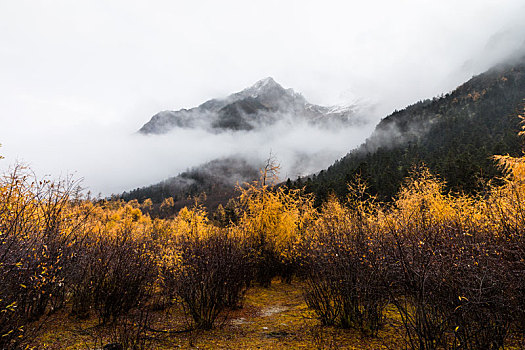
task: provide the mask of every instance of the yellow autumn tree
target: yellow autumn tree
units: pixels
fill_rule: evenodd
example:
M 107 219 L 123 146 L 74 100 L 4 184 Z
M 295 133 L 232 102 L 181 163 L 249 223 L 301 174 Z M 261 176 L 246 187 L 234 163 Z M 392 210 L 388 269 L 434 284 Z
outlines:
M 521 229 L 525 229 L 525 207 L 523 203 L 525 199 L 525 150 L 521 157 L 512 157 L 508 155 L 497 155 L 493 157 L 497 163 L 505 172 L 504 185 L 499 187 L 493 187 L 491 195 L 489 199 L 490 212 L 492 216 L 492 221 L 501 229 L 510 232 L 516 232 Z M 525 136 L 525 117 L 520 115 L 519 116 L 522 125 L 519 134 L 521 137 Z
M 174 201 L 173 197 L 169 197 L 165 199 L 164 200 L 160 205 L 160 209 L 163 214 L 163 215 L 167 216 L 173 209 L 174 205 Z
M 240 203 L 243 213 L 238 223 L 233 229 L 238 235 L 242 235 L 246 241 L 252 247 L 258 267 L 257 280 L 263 285 L 268 286 L 274 276 L 279 274 L 287 279 L 291 277 L 294 267 L 294 246 L 304 233 L 307 225 L 314 217 L 313 201 L 311 196 L 301 194 L 301 190 L 295 190 L 274 186 L 279 168 L 275 163 L 269 161 L 266 166 L 262 169 L 259 181 L 240 187 Z

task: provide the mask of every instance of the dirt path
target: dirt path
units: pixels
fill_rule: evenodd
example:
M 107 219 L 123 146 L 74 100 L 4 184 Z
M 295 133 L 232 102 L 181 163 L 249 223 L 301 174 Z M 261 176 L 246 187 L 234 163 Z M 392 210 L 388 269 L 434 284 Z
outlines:
M 309 311 L 303 299 L 301 285 L 297 283 L 287 284 L 275 280 L 269 288 L 253 287 L 247 292 L 243 308 L 229 312 L 229 318 L 213 330 L 205 331 L 195 331 L 178 334 L 152 334 L 147 349 L 348 349 L 388 349 L 384 345 L 386 339 L 391 343 L 393 338 L 392 334 L 384 333 L 378 338 L 365 338 L 355 331 L 320 326 L 313 313 Z M 63 315 L 58 315 L 46 325 L 46 331 L 40 339 L 35 349 L 94 349 L 93 343 L 97 338 L 97 334 L 91 331 L 97 320 L 77 321 Z M 174 309 L 153 314 L 155 329 L 185 329 L 187 325 L 181 310 Z
M 243 308 L 232 312 L 230 320 L 215 330 L 195 333 L 178 339 L 176 344 L 172 343 L 180 348 L 207 349 L 367 349 L 388 349 L 382 344 L 384 340 L 364 338 L 357 332 L 349 330 L 341 330 L 328 327 L 320 327 L 313 313 L 308 310 L 302 296 L 302 290 L 300 284 L 286 284 L 275 280 L 269 288 L 255 287 L 248 291 Z M 163 349 L 171 348 L 167 343 Z

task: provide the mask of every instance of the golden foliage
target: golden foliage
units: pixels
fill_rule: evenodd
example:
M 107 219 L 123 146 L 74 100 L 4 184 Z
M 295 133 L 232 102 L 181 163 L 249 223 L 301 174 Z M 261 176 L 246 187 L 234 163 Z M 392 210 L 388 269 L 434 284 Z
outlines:
M 256 183 L 252 183 L 241 189 L 240 200 L 241 206 L 244 210 L 241 218 L 238 224 L 231 228 L 236 234 L 240 234 L 247 240 L 257 244 L 263 244 L 276 253 L 280 260 L 285 261 L 292 259 L 293 246 L 299 241 L 310 223 L 315 217 L 312 197 L 308 195 L 302 195 L 300 190 L 290 190 L 283 187 L 271 188 L 267 185 L 260 185 Z
M 183 273 L 191 274 L 189 265 L 185 265 L 182 243 L 196 245 L 214 242 L 219 248 L 220 238 L 240 251 L 264 269 L 274 265 L 291 266 L 304 259 L 309 250 L 333 254 L 360 249 L 358 258 L 364 260 L 376 253 L 373 242 L 378 237 L 386 237 L 392 232 L 407 229 L 418 240 L 426 228 L 445 228 L 452 227 L 466 235 L 482 232 L 492 238 L 506 237 L 509 241 L 516 240 L 525 229 L 525 156 L 516 158 L 508 155 L 500 155 L 493 158 L 506 173 L 502 185 L 488 184 L 486 193 L 482 196 L 445 193 L 445 182 L 424 168 L 413 171 L 392 203 L 378 203 L 375 198 L 367 195 L 366 184 L 358 179 L 350 185 L 348 198 L 343 202 L 332 196 L 319 208 L 313 208 L 313 198 L 301 190 L 275 185 L 278 167 L 270 161 L 262 171 L 260 180 L 240 187 L 235 211 L 239 219 L 219 228 L 209 218 L 205 208 L 197 204 L 190 208 L 185 207 L 169 219 L 152 218 L 147 214 L 153 206 L 152 200 L 124 202 L 116 200 L 95 202 L 77 197 L 71 183 L 37 181 L 24 167 L 17 167 L 11 174 L 3 176 L 0 181 L 0 246 L 8 259 L 0 260 L 0 270 L 6 272 L 31 270 L 27 278 L 17 281 L 15 293 L 0 296 L 0 335 L 10 339 L 12 334 L 23 337 L 22 321 L 10 324 L 20 302 L 17 298 L 18 291 L 29 290 L 38 294 L 55 292 L 65 279 L 60 272 L 66 258 L 74 259 L 80 252 L 73 249 L 88 249 L 106 244 L 132 242 L 139 258 L 152 258 L 158 270 L 156 286 L 165 285 L 164 277 Z M 175 204 L 173 198 L 166 198 L 160 207 L 161 211 L 171 213 Z M 8 249 L 10 243 L 24 253 L 14 257 Z M 51 250 L 49 242 L 58 242 L 64 246 Z M 226 210 L 221 206 L 217 215 L 224 219 Z M 319 249 L 324 244 L 332 244 L 332 250 Z M 268 276 L 269 282 L 280 271 Z M 524 125 L 519 135 L 525 135 Z M 64 257 L 65 248 L 71 248 Z M 226 245 L 220 249 L 231 249 Z

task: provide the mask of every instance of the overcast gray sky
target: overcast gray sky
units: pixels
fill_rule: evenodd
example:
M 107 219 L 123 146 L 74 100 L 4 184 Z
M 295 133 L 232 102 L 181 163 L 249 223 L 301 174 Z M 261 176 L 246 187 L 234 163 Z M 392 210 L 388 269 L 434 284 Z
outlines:
M 285 0 L 243 1 L 239 0 L 147 1 L 114 0 L 56 1 L 0 0 L 0 141 L 3 145 L 0 151 L 7 159 L 0 161 L 0 169 L 4 169 L 18 158 L 51 175 L 76 171 L 94 191 L 117 191 L 150 182 L 191 165 L 192 159 L 205 160 L 209 157 L 186 154 L 182 144 L 169 144 L 175 165 L 152 178 L 147 174 L 134 177 L 129 175 L 157 163 L 141 163 L 138 159 L 155 159 L 156 148 L 142 141 L 124 141 L 124 137 L 135 131 L 158 111 L 193 107 L 211 98 L 224 96 L 242 89 L 267 76 L 271 76 L 285 87 L 291 87 L 300 92 L 311 102 L 324 105 L 347 104 L 357 100 L 378 105 L 376 119 L 415 101 L 449 91 L 475 74 L 480 73 L 518 48 L 525 38 L 525 2 L 521 0 L 463 0 L 289 1 Z M 352 137 L 353 142 L 337 147 L 350 147 L 367 137 L 368 130 Z M 119 181 L 126 173 L 133 179 Z M 191 136 L 185 135 L 185 143 L 192 142 Z

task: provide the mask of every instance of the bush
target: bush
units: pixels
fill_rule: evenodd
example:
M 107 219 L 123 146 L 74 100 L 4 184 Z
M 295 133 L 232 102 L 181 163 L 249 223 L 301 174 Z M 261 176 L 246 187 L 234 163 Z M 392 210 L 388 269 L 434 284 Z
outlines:
M 20 343 L 29 339 L 39 327 L 37 322 L 45 315 L 63 306 L 66 295 L 66 284 L 69 277 L 68 263 L 69 247 L 83 236 L 82 225 L 85 217 L 75 211 L 75 193 L 76 183 L 68 180 L 53 183 L 49 181 L 39 181 L 23 167 L 18 166 L 9 174 L 0 178 L 0 348 L 16 348 Z
M 241 189 L 240 204 L 243 212 L 235 228 L 243 236 L 246 243 L 251 249 L 255 263 L 255 280 L 264 287 L 268 287 L 274 277 L 281 276 L 286 282 L 290 282 L 294 274 L 298 269 L 298 261 L 295 247 L 305 233 L 306 228 L 315 216 L 315 210 L 313 209 L 311 196 L 305 195 L 298 190 L 290 190 L 283 187 L 275 188 L 265 185 L 254 183 Z
M 166 243 L 161 264 L 161 276 L 165 290 L 170 295 L 177 297 L 182 303 L 185 310 L 193 320 L 195 328 L 204 329 L 212 328 L 217 318 L 226 307 L 239 305 L 252 277 L 252 263 L 241 239 L 225 229 L 218 229 L 209 225 L 202 209 L 196 208 L 192 210 L 185 210 L 179 214 L 178 222 L 179 233 Z
M 150 236 L 150 225 L 144 226 L 144 221 L 149 224 L 149 218 L 143 218 L 139 210 L 126 205 L 121 206 L 117 204 L 114 215 L 96 218 L 98 225 L 94 225 L 89 235 L 78 248 L 75 254 L 76 270 L 84 272 L 76 275 L 77 280 L 71 284 L 72 292 L 72 313 L 81 317 L 88 316 L 90 309 L 94 310 L 102 323 L 117 322 L 118 318 L 125 315 L 135 308 L 145 308 L 146 304 L 153 293 L 153 287 L 158 275 L 153 242 Z M 107 211 L 113 210 L 107 207 Z
M 388 239 L 382 254 L 389 258 L 389 290 L 392 302 L 398 309 L 404 326 L 409 347 L 413 349 L 497 349 L 503 347 L 512 319 L 511 315 L 512 303 L 512 285 L 507 264 L 501 256 L 506 244 L 486 216 L 488 208 L 484 205 L 477 207 L 473 201 L 461 196 L 454 197 L 442 195 L 443 183 L 424 171 L 412 178 L 404 187 L 386 224 Z
M 370 336 L 376 334 L 383 322 L 383 311 L 388 302 L 388 294 L 383 283 L 384 278 L 383 273 L 384 265 L 378 253 L 375 241 L 366 216 L 364 207 L 344 208 L 336 199 L 332 198 L 323 206 L 319 218 L 311 229 L 312 233 L 303 241 L 304 253 L 304 275 L 306 279 L 305 299 L 309 307 L 315 311 L 323 325 L 334 325 L 345 328 L 355 328 Z

